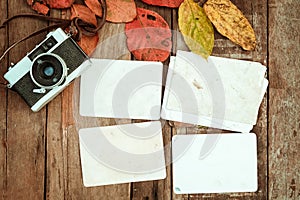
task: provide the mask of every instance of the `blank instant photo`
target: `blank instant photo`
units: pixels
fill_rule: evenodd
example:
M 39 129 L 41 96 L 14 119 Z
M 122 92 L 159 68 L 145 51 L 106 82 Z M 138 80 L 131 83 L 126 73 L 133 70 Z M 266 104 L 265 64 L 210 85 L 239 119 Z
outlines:
M 176 57 L 171 57 L 168 73 L 163 102 L 161 116 L 164 119 L 205 126 L 241 132 L 249 132 L 256 123 L 259 108 L 268 85 L 268 81 L 264 78 L 266 71 L 266 67 L 256 62 L 245 61 L 211 56 L 206 60 L 200 56 L 190 52 L 178 51 Z
M 256 135 L 252 133 L 230 133 L 226 134 L 209 134 L 187 135 L 177 135 L 172 138 L 173 181 L 173 189 L 176 194 L 211 193 L 247 192 L 255 192 L 258 186 L 257 173 L 257 146 Z
M 160 118 L 162 83 L 162 74 L 163 66 L 161 62 L 135 61 L 124 60 L 92 59 L 92 66 L 81 76 L 80 95 L 80 115 L 92 117 L 121 118 L 140 119 L 157 120 Z
M 158 121 L 153 121 L 151 122 L 137 123 L 131 124 L 110 126 L 80 129 L 79 133 L 81 162 L 82 168 L 83 182 L 86 187 L 107 185 L 143 181 L 163 179 L 166 177 L 164 150 L 162 133 L 161 128 L 161 123 Z

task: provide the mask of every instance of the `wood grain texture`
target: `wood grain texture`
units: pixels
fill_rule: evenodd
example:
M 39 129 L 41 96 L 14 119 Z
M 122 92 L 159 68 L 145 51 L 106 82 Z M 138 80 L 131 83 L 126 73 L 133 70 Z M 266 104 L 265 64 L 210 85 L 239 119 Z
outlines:
M 66 169 L 64 163 L 65 144 L 64 143 L 65 140 L 62 129 L 62 105 L 61 107 L 62 100 L 61 93 L 47 105 L 47 127 L 45 141 L 46 141 L 45 164 L 46 164 L 45 177 L 45 198 L 51 200 L 57 200 L 64 199 L 65 195 L 65 174 Z M 57 10 L 50 10 L 50 16 L 55 17 L 61 17 L 61 12 Z
M 157 198 L 155 199 L 171 199 L 172 197 L 172 168 L 171 163 L 172 161 L 171 150 L 172 130 L 167 121 L 163 120 L 161 120 L 162 126 L 162 131 L 164 143 L 165 158 L 166 166 L 166 173 L 167 175 L 165 179 L 164 180 L 160 180 L 158 181 L 157 194 Z
M 30 199 L 44 199 L 45 152 L 45 143 L 46 121 L 45 108 L 38 113 L 33 113 L 17 93 L 10 91 L 8 92 L 7 123 L 7 199 L 21 199 L 25 198 Z M 35 19 L 26 19 L 16 19 L 10 23 L 8 29 L 9 35 L 8 40 L 10 45 L 14 42 L 38 29 L 47 26 L 47 23 L 41 22 Z M 25 56 L 27 51 L 32 50 L 38 42 L 45 38 L 43 36 L 39 36 L 28 40 L 14 48 L 9 54 L 9 61 L 15 63 Z M 25 1 L 11 0 L 13 1 L 8 1 L 8 15 L 11 16 L 21 12 L 32 12 Z
M 130 198 L 130 184 L 124 184 L 100 187 L 87 188 L 83 186 L 79 151 L 79 142 L 78 133 L 79 129 L 91 126 L 102 126 L 111 125 L 119 123 L 124 123 L 126 121 L 102 118 L 98 120 L 84 123 L 85 119 L 79 116 L 78 112 L 79 100 L 79 79 L 76 81 L 63 91 L 62 96 L 62 138 L 64 183 L 64 199 L 82 199 L 83 197 L 86 199 L 123 199 L 125 200 Z M 99 32 L 99 41 L 98 46 L 92 57 L 96 58 L 117 59 L 130 59 L 130 55 L 126 47 L 124 31 L 124 24 L 113 24 L 107 23 Z M 63 12 L 61 17 L 67 18 L 70 12 Z M 130 124 L 130 120 L 126 122 Z M 111 44 L 118 44 L 117 46 Z
M 171 154 L 170 144 L 171 140 L 171 129 L 165 121 L 161 119 L 163 130 L 162 128 L 162 133 L 164 141 L 165 153 L 167 177 L 163 180 L 153 181 L 144 182 L 132 183 L 132 189 L 131 193 L 132 199 L 138 200 L 143 199 L 143 200 L 166 199 L 171 199 L 171 191 L 172 193 L 171 184 L 171 168 L 170 164 Z M 140 1 L 136 1 L 138 7 L 148 9 L 156 12 L 163 17 L 170 27 L 172 27 L 172 9 L 164 7 L 160 7 L 148 5 Z M 167 71 L 168 60 L 163 63 L 164 64 L 163 75 L 164 73 L 163 82 L 164 84 L 165 80 Z
M 202 200 L 206 199 L 221 200 L 229 199 L 248 200 L 264 199 L 277 200 L 300 200 L 300 174 L 299 149 L 300 143 L 299 132 L 300 126 L 299 122 L 300 74 L 300 33 L 300 4 L 299 0 L 257 0 L 253 1 L 241 0 L 231 0 L 243 12 L 253 27 L 257 38 L 257 46 L 255 50 L 247 52 L 216 32 L 213 54 L 219 56 L 257 61 L 268 65 L 269 92 L 265 97 L 260 108 L 258 121 L 253 130 L 258 136 L 258 176 L 259 188 L 256 193 L 246 193 L 177 195 L 172 192 L 172 165 L 169 165 L 171 158 L 170 144 L 172 135 L 179 134 L 203 134 L 223 131 L 219 130 L 191 127 L 171 127 L 163 121 L 163 132 L 167 169 L 167 178 L 163 180 L 105 186 L 101 187 L 85 188 L 82 183 L 81 169 L 79 151 L 78 130 L 84 126 L 123 124 L 135 122 L 131 120 L 103 118 L 86 122 L 74 109 L 78 105 L 79 79 L 38 113 L 33 113 L 20 97 L 16 93 L 0 87 L 0 199 L 96 199 L 111 200 L 115 199 L 128 200 L 133 199 L 192 200 Z M 132 58 L 126 46 L 126 38 L 124 34 L 124 24 L 107 23 L 99 32 L 100 42 L 92 57 L 98 58 L 125 59 Z M 0 29 L 0 54 L 7 45 L 38 29 L 47 26 L 47 22 L 41 22 L 35 19 L 18 19 L 11 22 L 7 30 Z M 176 54 L 176 49 L 188 50 L 181 35 L 178 31 L 177 16 L 177 9 L 171 9 L 163 7 L 150 6 L 136 0 L 137 5 L 157 12 L 166 19 L 173 31 L 173 44 L 172 55 Z M 9 61 L 15 63 L 44 38 L 44 34 L 21 44 L 12 50 L 7 58 L 0 63 L 0 75 L 4 74 Z M 25 1 L 11 0 L 0 1 L 0 22 L 5 18 L 21 12 L 32 12 Z M 51 11 L 52 16 L 68 17 L 69 11 Z M 164 81 L 166 76 L 168 60 L 164 64 Z M 83 0 L 76 0 L 78 4 Z
M 46 180 L 45 184 L 46 190 L 46 199 L 56 199 L 54 200 L 64 199 L 65 193 L 65 169 L 64 162 L 65 154 L 64 156 L 65 150 L 64 137 L 61 124 L 62 119 L 61 104 L 61 95 L 58 95 L 53 101 L 49 103 L 48 107 L 47 120 L 47 128 L 46 147 L 47 151 L 46 152 Z
M 269 79 L 270 83 L 269 90 L 269 120 L 268 118 L 269 142 L 269 199 L 276 200 L 293 200 L 300 199 L 300 167 L 299 156 L 300 138 L 299 134 L 300 108 L 299 102 L 300 94 L 300 61 L 299 57 L 300 47 L 300 37 L 299 33 L 300 29 L 300 2 L 296 0 L 285 1 L 281 0 L 271 0 L 269 3 Z
M 171 186 L 172 178 L 171 180 L 172 175 L 171 168 L 171 127 L 169 126 L 167 121 L 163 120 L 161 120 L 162 128 L 162 132 L 164 144 L 165 161 L 166 165 L 166 174 L 167 174 L 166 178 L 162 180 L 152 181 L 140 182 L 132 183 L 131 194 L 131 199 L 137 200 L 142 199 L 148 200 L 159 199 L 171 199 L 172 195 L 172 190 Z M 134 124 L 135 123 L 143 122 L 143 120 L 133 120 Z
M 131 186 L 130 183 L 126 184 L 113 185 L 98 187 L 87 188 L 83 186 L 81 169 L 79 151 L 79 143 L 78 132 L 80 128 L 86 128 L 92 126 L 104 126 L 122 123 L 130 123 L 132 120 L 125 120 L 102 118 L 95 121 L 87 121 L 82 117 L 80 117 L 78 113 L 79 80 L 69 87 L 63 92 L 62 99 L 64 107 L 63 108 L 63 112 L 71 113 L 65 115 L 62 126 L 64 127 L 63 134 L 66 138 L 66 151 L 64 156 L 66 167 L 66 178 L 65 199 L 80 199 L 83 197 L 86 199 L 122 199 L 126 200 L 130 198 L 130 190 Z M 131 57 L 126 47 L 126 42 L 124 32 L 124 24 L 116 24 L 106 23 L 103 28 L 99 32 L 99 41 L 98 46 L 92 56 L 93 58 L 112 59 L 130 59 Z M 77 95 L 77 101 L 73 104 L 74 97 L 73 94 Z M 111 44 L 119 44 L 116 46 Z M 74 116 L 73 113 L 77 113 Z
M 245 51 L 241 48 L 216 32 L 215 35 L 215 45 L 213 51 L 213 55 L 225 57 L 257 61 L 266 65 L 267 51 L 267 0 L 259 1 L 241 1 L 233 0 L 232 2 L 242 11 L 252 25 L 257 37 L 257 46 L 255 51 Z M 217 194 L 204 194 L 188 195 L 188 199 L 195 199 L 199 200 L 206 199 L 267 199 L 267 99 L 265 97 L 261 106 L 257 124 L 252 131 L 258 136 L 258 167 L 259 171 L 258 178 L 258 183 L 259 187 L 257 193 L 239 193 Z M 194 134 L 215 132 L 221 132 L 221 130 L 211 129 L 199 129 L 195 128 L 181 128 L 177 130 L 173 131 L 181 134 Z M 176 49 L 187 50 L 186 46 L 182 40 L 180 33 L 175 37 Z M 186 199 L 186 195 L 179 195 L 173 194 L 173 199 Z M 174 24 L 176 24 L 176 17 L 174 17 L 175 20 Z
M 7 175 L 6 177 L 7 171 L 6 158 L 7 146 L 7 132 L 6 127 L 7 117 L 6 119 L 7 114 L 6 110 L 7 106 L 7 90 L 5 86 L 0 84 L 0 199 L 5 199 L 6 197 L 6 189 Z M 4 27 L 3 29 L 0 29 L 0 54 L 6 50 L 7 46 L 7 39 L 6 35 L 7 31 Z M 7 6 L 6 1 L 1 1 L 0 4 L 1 11 L 0 16 L 0 24 L 2 20 L 3 19 L 7 17 Z M 4 60 L 0 61 L 0 75 L 1 76 L 6 72 L 8 64 L 6 57 Z M 0 81 L 0 82 L 5 81 L 0 76 Z

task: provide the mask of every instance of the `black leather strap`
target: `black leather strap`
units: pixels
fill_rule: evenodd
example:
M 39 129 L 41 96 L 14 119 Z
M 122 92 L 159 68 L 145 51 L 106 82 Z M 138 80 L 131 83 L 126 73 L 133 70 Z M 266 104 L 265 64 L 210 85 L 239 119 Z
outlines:
M 68 26 L 68 22 L 64 22 L 64 23 L 55 24 L 44 28 L 32 33 L 32 34 L 29 35 L 15 42 L 9 47 L 7 48 L 1 56 L 0 59 L 0 61 L 4 58 L 7 53 L 17 45 L 22 42 L 30 38 L 40 34 L 46 31 L 61 27 L 62 28 L 66 28 Z
M 8 23 L 14 19 L 18 18 L 22 18 L 26 17 L 30 18 L 34 18 L 47 21 L 64 24 L 65 23 L 69 23 L 70 26 L 75 26 L 78 31 L 78 34 L 93 35 L 95 35 L 99 29 L 103 28 L 102 27 L 105 23 L 106 22 L 107 10 L 106 0 L 99 0 L 100 3 L 102 7 L 102 14 L 103 12 L 102 18 L 99 18 L 97 27 L 82 20 L 78 18 L 75 18 L 71 20 L 69 19 L 64 19 L 47 16 L 38 14 L 28 13 L 22 13 L 11 17 L 7 19 L 1 24 L 0 28 L 4 28 Z M 51 30 L 50 26 L 48 29 Z

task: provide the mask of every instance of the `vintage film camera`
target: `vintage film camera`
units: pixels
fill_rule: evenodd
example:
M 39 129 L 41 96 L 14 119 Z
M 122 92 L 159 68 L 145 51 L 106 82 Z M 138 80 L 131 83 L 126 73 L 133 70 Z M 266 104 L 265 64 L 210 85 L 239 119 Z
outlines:
M 37 112 L 56 96 L 73 80 L 82 74 L 82 72 L 90 66 L 91 62 L 89 58 L 70 36 L 69 36 L 61 29 L 59 28 L 47 35 L 46 39 L 39 44 L 29 53 L 16 64 L 4 75 L 5 79 L 9 82 L 8 87 L 19 93 L 33 111 Z

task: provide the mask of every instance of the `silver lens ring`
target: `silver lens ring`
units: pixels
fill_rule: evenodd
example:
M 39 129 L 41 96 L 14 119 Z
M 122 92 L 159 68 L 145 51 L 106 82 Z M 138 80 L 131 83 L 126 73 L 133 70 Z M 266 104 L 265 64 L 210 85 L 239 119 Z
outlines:
M 33 61 L 33 63 L 30 69 L 30 75 L 33 82 L 38 86 L 42 88 L 49 89 L 51 89 L 62 84 L 64 81 L 67 75 L 67 67 L 64 61 L 61 57 L 56 54 L 50 53 L 43 53 L 36 57 Z

